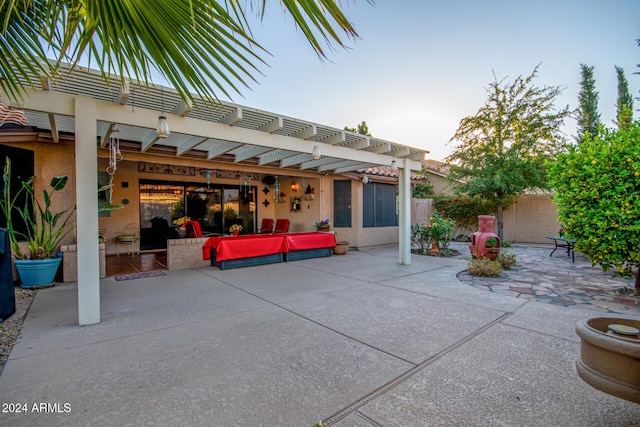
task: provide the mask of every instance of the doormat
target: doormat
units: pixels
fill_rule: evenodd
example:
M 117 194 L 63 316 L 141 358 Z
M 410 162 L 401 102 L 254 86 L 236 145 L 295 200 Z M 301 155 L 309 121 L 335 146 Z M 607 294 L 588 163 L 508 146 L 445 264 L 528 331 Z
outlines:
M 114 276 L 115 280 L 120 281 L 130 280 L 142 278 L 163 276 L 167 274 L 163 271 L 150 271 L 146 272 L 143 272 L 127 274 L 119 275 Z

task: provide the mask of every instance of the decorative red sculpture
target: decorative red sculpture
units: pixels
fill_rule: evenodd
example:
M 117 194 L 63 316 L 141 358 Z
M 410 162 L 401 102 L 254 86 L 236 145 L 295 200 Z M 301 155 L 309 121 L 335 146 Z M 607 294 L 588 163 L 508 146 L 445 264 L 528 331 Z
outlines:
M 477 232 L 473 233 L 471 245 L 469 247 L 471 254 L 474 259 L 488 258 L 492 260 L 495 260 L 500 252 L 501 242 L 500 238 L 493 231 L 495 217 L 491 215 L 479 215 L 478 217 L 479 223 Z

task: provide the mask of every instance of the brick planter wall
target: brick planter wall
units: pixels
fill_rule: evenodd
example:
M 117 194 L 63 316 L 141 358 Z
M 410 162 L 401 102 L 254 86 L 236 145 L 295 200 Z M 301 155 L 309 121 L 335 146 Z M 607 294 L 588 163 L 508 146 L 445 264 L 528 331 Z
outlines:
M 203 237 L 201 238 L 193 238 L 173 239 L 167 240 L 167 266 L 168 270 L 172 270 L 190 268 L 208 267 L 211 261 L 202 259 L 202 247 L 209 237 Z
M 61 250 L 63 253 L 63 282 L 77 282 L 77 245 L 73 245 L 65 245 L 61 246 Z M 105 243 L 99 243 L 99 256 L 100 278 L 106 278 L 105 248 Z

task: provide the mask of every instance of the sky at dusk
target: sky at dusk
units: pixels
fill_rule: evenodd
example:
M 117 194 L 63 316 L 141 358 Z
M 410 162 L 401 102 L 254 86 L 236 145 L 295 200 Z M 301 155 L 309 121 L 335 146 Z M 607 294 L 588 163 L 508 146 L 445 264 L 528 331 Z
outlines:
M 348 49 L 336 48 L 327 61 L 320 61 L 300 31 L 296 29 L 290 17 L 283 14 L 277 2 L 272 1 L 264 19 L 251 24 L 255 39 L 272 54 L 256 83 L 231 100 L 239 104 L 334 127 L 355 126 L 365 119 L 373 136 L 393 142 L 430 150 L 429 158 L 442 160 L 456 144 L 449 142 L 463 117 L 473 115 L 485 104 L 487 85 L 494 79 L 512 81 L 519 75 L 527 75 L 541 62 L 536 85 L 562 86 L 565 90 L 557 105 L 576 108 L 580 81 L 580 63 L 595 66 L 596 86 L 600 96 L 599 108 L 604 124 L 613 126 L 617 93 L 617 83 L 614 65 L 623 66 L 633 97 L 640 96 L 640 67 L 640 49 L 635 40 L 640 38 L 640 0 L 487 0 L 483 1 L 467 0 L 376 0 L 373 6 L 364 0 L 344 1 L 340 2 L 361 38 L 347 41 Z M 565 131 L 571 136 L 575 129 L 575 119 L 566 120 Z

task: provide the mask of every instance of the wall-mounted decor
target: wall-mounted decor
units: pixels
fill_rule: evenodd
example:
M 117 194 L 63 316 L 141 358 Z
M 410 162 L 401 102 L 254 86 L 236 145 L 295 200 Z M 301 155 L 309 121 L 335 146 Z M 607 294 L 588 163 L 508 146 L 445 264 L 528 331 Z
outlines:
M 178 175 L 185 176 L 196 176 L 196 168 L 187 166 L 154 163 L 148 162 L 138 162 L 138 168 L 139 172 L 155 173 L 160 174 Z
M 301 201 L 300 197 L 292 197 L 291 200 L 291 206 L 290 211 L 296 213 L 302 212 L 301 211 Z
M 258 173 L 242 172 L 240 171 L 226 170 L 207 168 L 196 168 L 197 173 L 202 176 L 205 177 L 209 176 L 209 179 L 214 178 L 247 180 L 258 180 Z
M 265 208 L 269 206 L 270 204 L 270 203 L 266 198 L 262 203 L 265 207 Z

